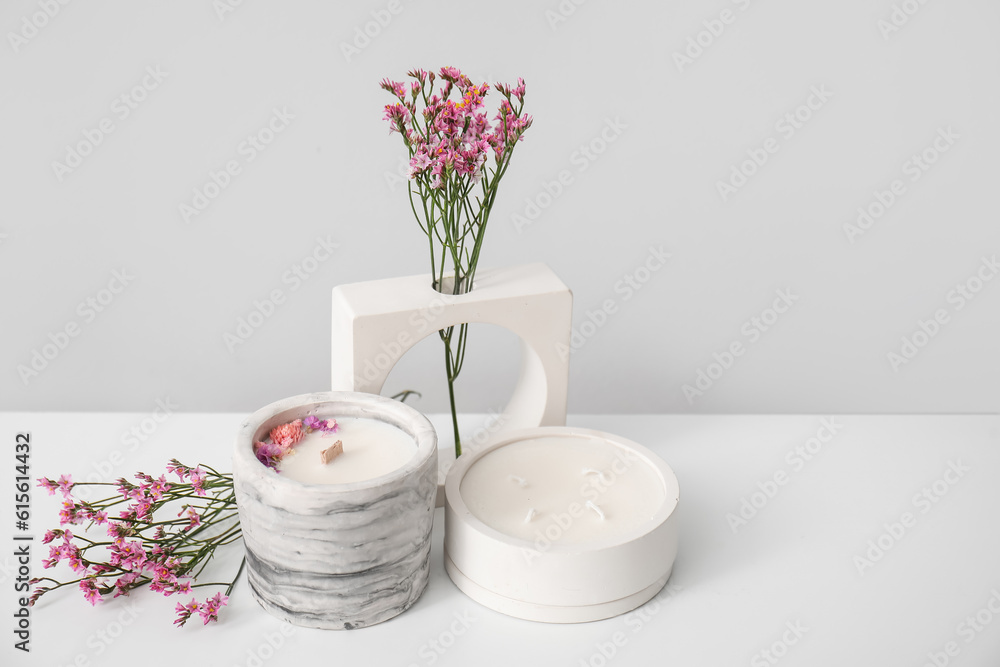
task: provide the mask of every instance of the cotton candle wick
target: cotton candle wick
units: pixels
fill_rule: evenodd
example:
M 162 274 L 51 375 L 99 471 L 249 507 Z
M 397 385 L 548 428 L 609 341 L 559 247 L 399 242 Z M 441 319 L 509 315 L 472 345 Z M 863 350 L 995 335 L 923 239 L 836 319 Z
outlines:
M 328 448 L 321 451 L 320 454 L 321 462 L 324 466 L 341 454 L 343 453 L 343 444 L 341 440 L 338 440 Z
M 601 520 L 605 520 L 605 514 L 593 501 L 589 500 L 586 503 L 586 507 L 590 508 L 596 513 L 597 513 Z
M 600 480 L 602 484 L 608 485 L 609 483 L 604 472 L 595 469 L 589 468 L 584 468 L 581 473 L 585 475 L 590 474 L 594 474 L 598 475 Z
M 529 509 L 524 520 L 524 523 L 529 523 L 534 517 L 536 513 L 535 509 L 533 508 L 529 508 Z
M 523 488 L 527 486 L 526 480 L 521 477 L 514 475 L 510 475 L 509 478 L 512 481 L 516 483 Z

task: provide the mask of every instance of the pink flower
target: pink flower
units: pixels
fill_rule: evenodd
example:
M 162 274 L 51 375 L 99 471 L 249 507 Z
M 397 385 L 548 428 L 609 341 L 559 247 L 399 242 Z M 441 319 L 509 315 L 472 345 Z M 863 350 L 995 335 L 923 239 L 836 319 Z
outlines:
M 266 442 L 256 442 L 254 445 L 254 451 L 257 459 L 264 465 L 272 468 L 276 468 L 277 464 L 285 452 L 283 448 L 277 444 Z
M 201 525 L 201 517 L 195 508 L 188 506 L 186 506 L 186 513 L 183 509 L 182 512 L 178 513 L 178 516 L 186 515 L 189 520 L 189 524 L 182 529 L 186 532 Z
M 94 606 L 103 599 L 97 589 L 96 577 L 89 577 L 79 581 L 79 587 L 83 592 L 86 599 Z
M 190 602 L 186 604 L 178 603 L 175 608 L 178 617 L 175 619 L 174 624 L 180 627 L 184 626 L 192 614 L 199 611 L 199 605 L 193 597 Z
M 332 419 L 321 420 L 313 415 L 309 415 L 301 421 L 307 432 L 311 432 L 319 430 L 325 433 L 335 433 L 338 429 L 338 425 L 336 420 L 331 418 Z
M 119 577 L 115 582 L 116 591 L 114 597 L 118 597 L 123 595 L 127 596 L 140 576 L 139 573 L 129 572 Z
M 289 423 L 275 427 L 269 433 L 271 441 L 287 449 L 292 447 L 304 437 L 303 423 L 301 419 Z
M 170 491 L 171 486 L 162 474 L 158 479 L 153 480 L 150 486 L 150 495 L 157 500 L 161 498 L 164 492 Z
M 216 595 L 206 600 L 198 611 L 203 620 L 203 624 L 207 625 L 210 622 L 218 620 L 218 611 L 227 604 L 229 598 L 218 592 Z
M 54 495 L 56 491 L 59 487 L 58 483 L 53 480 L 46 478 L 38 478 L 38 487 L 43 488 L 47 490 L 50 496 Z
M 207 475 L 203 469 L 199 466 L 194 469 L 189 471 L 190 482 L 196 495 L 201 496 L 206 496 L 207 493 L 204 487 L 205 480 Z
M 168 464 L 166 469 L 168 473 L 175 473 L 179 477 L 180 481 L 184 481 L 190 469 L 188 468 L 175 459 L 172 459 Z
M 71 475 L 60 475 L 58 482 L 58 486 L 64 497 L 69 497 L 74 484 L 73 484 Z

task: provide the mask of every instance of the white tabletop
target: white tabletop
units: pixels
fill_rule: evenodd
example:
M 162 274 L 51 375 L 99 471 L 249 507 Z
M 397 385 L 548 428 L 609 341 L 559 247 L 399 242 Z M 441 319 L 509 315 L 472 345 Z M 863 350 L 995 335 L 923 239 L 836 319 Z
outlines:
M 8 456 L 0 487 L 8 505 L 0 563 L 0 606 L 7 621 L 0 661 L 4 665 L 244 665 L 476 665 L 634 665 L 901 665 L 948 664 L 971 667 L 1000 665 L 1000 416 L 729 416 L 661 415 L 571 416 L 569 424 L 617 433 L 652 448 L 673 468 L 680 482 L 681 547 L 666 591 L 637 611 L 600 622 L 575 625 L 549 625 L 510 618 L 477 605 L 450 583 L 442 564 L 443 511 L 437 509 L 429 588 L 412 608 L 389 622 L 369 628 L 343 632 L 284 627 L 256 605 L 242 580 L 217 624 L 176 629 L 171 626 L 176 599 L 141 591 L 91 608 L 76 590 L 44 596 L 31 613 L 31 654 L 14 650 L 11 615 L 16 605 L 13 508 L 14 442 L 17 432 L 32 433 L 32 477 L 72 473 L 77 480 L 100 468 L 111 479 L 140 470 L 158 475 L 170 457 L 227 470 L 233 438 L 243 414 L 172 414 L 159 424 L 142 414 L 0 413 L 0 430 Z M 32 498 L 33 575 L 41 575 L 42 532 L 57 525 L 56 500 L 37 488 Z M 743 498 L 761 506 L 743 525 L 736 521 Z M 219 563 L 221 580 L 239 560 L 238 549 Z M 880 558 L 868 543 L 879 539 L 888 549 Z M 774 497 L 753 496 L 762 487 Z M 439 431 L 447 420 L 434 416 Z

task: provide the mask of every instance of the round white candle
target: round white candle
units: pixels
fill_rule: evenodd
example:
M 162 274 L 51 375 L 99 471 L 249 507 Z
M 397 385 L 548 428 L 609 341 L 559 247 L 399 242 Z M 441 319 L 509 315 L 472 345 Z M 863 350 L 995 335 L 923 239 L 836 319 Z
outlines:
M 627 612 L 652 598 L 668 580 L 677 551 L 678 525 L 675 511 L 680 497 L 676 477 L 663 460 L 647 448 L 619 436 L 586 429 L 562 427 L 543 427 L 513 432 L 479 450 L 462 455 L 449 472 L 445 484 L 445 569 L 454 583 L 469 596 L 488 607 L 521 618 L 558 623 L 592 621 Z
M 310 484 L 342 484 L 372 479 L 401 468 L 413 458 L 417 450 L 415 439 L 400 429 L 379 420 L 353 417 L 337 418 L 338 430 L 334 433 L 312 432 L 299 441 L 279 462 L 277 469 L 283 477 Z M 322 463 L 320 452 L 333 445 L 339 439 L 343 445 L 343 453 L 328 463 Z
M 483 523 L 507 535 L 530 541 L 545 540 L 553 544 L 574 544 L 595 540 L 611 540 L 633 534 L 651 521 L 665 501 L 664 482 L 658 472 L 621 447 L 599 438 L 549 436 L 519 441 L 487 453 L 468 469 L 461 484 L 461 494 L 470 512 Z

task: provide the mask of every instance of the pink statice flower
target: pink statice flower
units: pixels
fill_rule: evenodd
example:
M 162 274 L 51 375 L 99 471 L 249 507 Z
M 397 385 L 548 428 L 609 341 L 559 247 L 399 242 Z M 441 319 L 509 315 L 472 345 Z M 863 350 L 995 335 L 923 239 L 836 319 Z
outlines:
M 97 582 L 96 577 L 88 577 L 79 581 L 79 587 L 81 591 L 83 591 L 85 597 L 94 607 L 102 598 L 97 588 Z
M 74 485 L 71 475 L 60 475 L 58 482 L 58 486 L 64 498 L 70 497 L 71 491 Z
M 210 622 L 218 620 L 218 613 L 221 608 L 227 604 L 229 598 L 221 593 L 217 593 L 216 595 L 208 599 L 203 603 L 198 611 L 203 620 L 203 624 L 206 625 Z
M 200 606 L 193 597 L 187 604 L 177 603 L 175 609 L 177 616 L 173 623 L 179 627 L 183 627 L 189 619 L 194 613 L 199 611 Z
M 203 469 L 199 466 L 189 471 L 189 480 L 196 495 L 201 496 L 208 496 L 204 486 L 207 475 Z
M 59 483 L 51 479 L 45 478 L 38 478 L 38 487 L 43 488 L 47 490 L 49 495 L 52 496 L 56 493 L 54 492 L 59 489 Z

